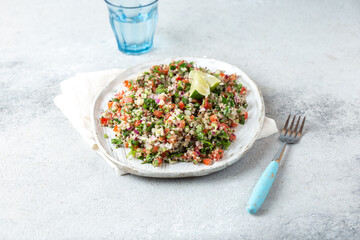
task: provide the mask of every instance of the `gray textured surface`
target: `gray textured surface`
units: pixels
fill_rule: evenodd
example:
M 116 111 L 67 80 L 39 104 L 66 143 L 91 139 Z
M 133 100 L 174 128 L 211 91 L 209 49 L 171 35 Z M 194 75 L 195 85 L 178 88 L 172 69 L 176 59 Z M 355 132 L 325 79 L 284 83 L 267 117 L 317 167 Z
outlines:
M 107 10 L 103 1 L 20 1 L 2 0 L 0 4 L 0 136 L 0 239 L 7 239 L 242 239 L 360 239 L 360 152 L 359 148 L 360 70 L 360 1 L 218 1 L 161 1 L 159 21 L 154 48 L 149 54 L 137 57 L 125 56 L 117 51 L 107 17 Z M 164 180 L 130 176 L 118 177 L 102 159 L 89 149 L 53 103 L 53 99 L 60 91 L 60 81 L 79 72 L 131 66 L 138 63 L 178 55 L 207 56 L 227 61 L 240 67 L 252 77 L 263 91 L 267 115 L 274 118 L 280 126 L 288 112 L 297 112 L 308 116 L 306 133 L 299 145 L 291 147 L 286 154 L 271 192 L 258 215 L 253 217 L 244 210 L 253 186 L 280 145 L 276 135 L 257 142 L 247 156 L 228 169 L 203 178 Z

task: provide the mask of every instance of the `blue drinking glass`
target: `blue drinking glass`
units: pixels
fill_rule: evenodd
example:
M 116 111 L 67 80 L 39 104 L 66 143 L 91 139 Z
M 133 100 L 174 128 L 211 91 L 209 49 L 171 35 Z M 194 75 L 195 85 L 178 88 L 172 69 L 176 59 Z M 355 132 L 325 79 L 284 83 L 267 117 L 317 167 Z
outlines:
M 142 54 L 147 52 L 153 47 L 153 40 L 157 22 L 158 14 L 158 0 L 105 0 L 106 3 L 109 10 L 109 19 L 118 44 L 118 49 L 125 54 L 136 55 Z

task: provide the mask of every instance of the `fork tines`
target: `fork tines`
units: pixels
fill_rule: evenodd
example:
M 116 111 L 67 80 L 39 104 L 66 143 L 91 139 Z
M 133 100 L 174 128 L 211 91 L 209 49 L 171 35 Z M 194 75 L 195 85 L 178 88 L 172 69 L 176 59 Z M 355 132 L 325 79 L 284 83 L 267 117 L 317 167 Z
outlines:
M 299 115 L 294 129 L 293 128 L 296 117 L 296 115 L 294 115 L 291 123 L 289 128 L 288 129 L 288 125 L 291 115 L 290 113 L 289 115 L 282 130 L 281 134 L 285 136 L 297 138 L 300 138 L 302 134 L 303 128 L 305 123 L 306 117 L 303 118 L 299 131 L 297 131 L 301 118 Z

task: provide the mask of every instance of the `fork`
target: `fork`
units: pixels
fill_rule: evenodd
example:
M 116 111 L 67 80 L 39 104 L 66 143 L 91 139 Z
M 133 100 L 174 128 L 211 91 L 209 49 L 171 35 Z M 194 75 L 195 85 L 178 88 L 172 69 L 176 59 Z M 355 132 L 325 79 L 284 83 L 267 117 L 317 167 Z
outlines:
M 256 213 L 263 203 L 268 194 L 269 191 L 272 185 L 279 166 L 279 163 L 281 160 L 285 151 L 287 144 L 297 143 L 301 137 L 306 118 L 305 116 L 303 119 L 299 131 L 298 130 L 299 125 L 301 117 L 299 115 L 294 130 L 293 128 L 296 117 L 294 114 L 291 124 L 288 129 L 288 125 L 291 115 L 290 113 L 281 132 L 280 137 L 281 142 L 282 140 L 282 145 L 277 153 L 274 158 L 263 173 L 257 183 L 252 193 L 248 202 L 247 207 L 248 212 L 252 214 Z

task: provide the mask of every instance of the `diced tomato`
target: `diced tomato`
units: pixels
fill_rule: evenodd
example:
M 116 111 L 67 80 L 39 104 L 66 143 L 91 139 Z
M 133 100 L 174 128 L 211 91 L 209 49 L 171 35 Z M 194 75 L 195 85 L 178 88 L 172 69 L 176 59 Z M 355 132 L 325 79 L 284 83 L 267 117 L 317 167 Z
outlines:
M 218 149 L 220 156 L 220 158 L 222 158 L 224 153 L 225 152 L 221 149 Z
M 171 131 L 169 130 L 171 129 L 167 128 L 165 129 L 165 133 L 167 133 Z
M 241 96 L 242 95 L 245 95 L 247 91 L 245 87 L 242 87 L 240 91 Z
M 231 74 L 230 77 L 229 77 L 231 81 L 233 81 L 237 79 L 237 75 L 235 74 Z
M 127 148 L 129 147 L 129 143 L 127 141 L 125 144 L 126 149 Z
M 203 158 L 203 163 L 206 165 L 210 165 L 212 163 L 212 159 L 208 158 L 204 159 Z
M 180 128 L 184 128 L 185 126 L 185 120 L 181 120 L 179 124 L 179 126 Z
M 152 152 L 157 152 L 159 148 L 158 146 L 154 146 L 152 150 Z
M 216 161 L 220 160 L 223 156 L 224 151 L 222 149 L 218 148 L 214 150 L 213 151 L 211 154 L 212 158 Z
M 170 113 L 166 113 L 165 116 L 166 121 L 171 115 Z
M 231 90 L 232 90 L 230 86 L 229 86 L 227 87 L 226 88 L 226 92 L 231 92 Z
M 108 119 L 106 118 L 100 118 L 101 124 L 103 125 L 107 125 L 108 121 Z
M 161 136 L 161 137 L 158 138 L 159 141 L 162 142 L 166 139 L 165 138 Z
M 114 132 L 118 132 L 119 130 L 118 125 L 115 125 L 115 127 L 113 129 Z
M 214 153 L 213 155 L 213 159 L 216 161 L 220 160 L 221 159 L 219 154 L 218 153 Z
M 207 100 L 205 100 L 204 105 L 205 108 L 207 109 L 211 109 L 212 108 L 212 104 Z
M 157 117 L 160 118 L 163 114 L 163 112 L 158 110 L 155 110 L 153 114 Z
M 230 137 L 230 141 L 232 141 L 236 140 L 236 135 L 235 134 L 231 134 Z
M 178 81 L 182 79 L 181 76 L 179 76 L 175 79 Z
M 162 164 L 163 163 L 163 159 L 162 159 L 158 157 L 158 158 L 155 159 L 158 161 L 158 165 Z
M 140 126 L 141 122 L 140 120 L 136 120 L 134 123 L 135 126 Z
M 176 139 L 176 135 L 172 135 L 168 141 L 169 143 L 174 144 L 175 143 L 177 138 Z
M 227 124 L 223 123 L 221 123 L 220 126 L 221 127 L 224 129 L 229 129 L 229 126 Z
M 182 81 L 184 84 L 189 83 L 189 80 L 187 79 L 183 79 Z
M 182 108 L 182 111 L 185 107 L 185 105 L 181 100 L 178 104 L 181 110 Z
M 126 121 L 128 117 L 127 115 L 123 115 L 119 118 L 122 118 L 120 119 Z
M 226 75 L 224 73 L 220 73 L 220 76 L 223 77 Z
M 121 112 L 121 108 L 118 108 L 117 112 L 116 113 L 117 116 L 119 116 Z
M 233 128 L 238 126 L 238 124 L 232 121 L 231 124 L 232 129 Z
M 126 97 L 122 100 L 124 100 L 124 103 L 133 103 L 133 98 L 129 97 Z
M 122 98 L 125 92 L 122 90 L 122 91 L 118 93 L 118 97 L 121 98 Z
M 166 75 L 168 74 L 169 68 L 170 67 L 166 67 L 166 68 L 161 69 L 163 74 Z
M 214 114 L 210 116 L 210 121 L 213 122 L 217 121 L 217 116 Z
M 189 117 L 193 120 L 195 118 L 194 115 L 192 115 Z
M 128 112 L 129 108 L 128 106 L 124 106 L 123 108 L 124 112 Z
M 131 83 L 127 80 L 125 80 L 123 84 L 125 87 L 130 88 L 131 87 Z
M 109 101 L 107 104 L 109 109 L 112 107 L 113 103 L 113 101 Z
M 244 114 L 244 118 L 247 119 L 248 119 L 248 112 L 245 112 Z

